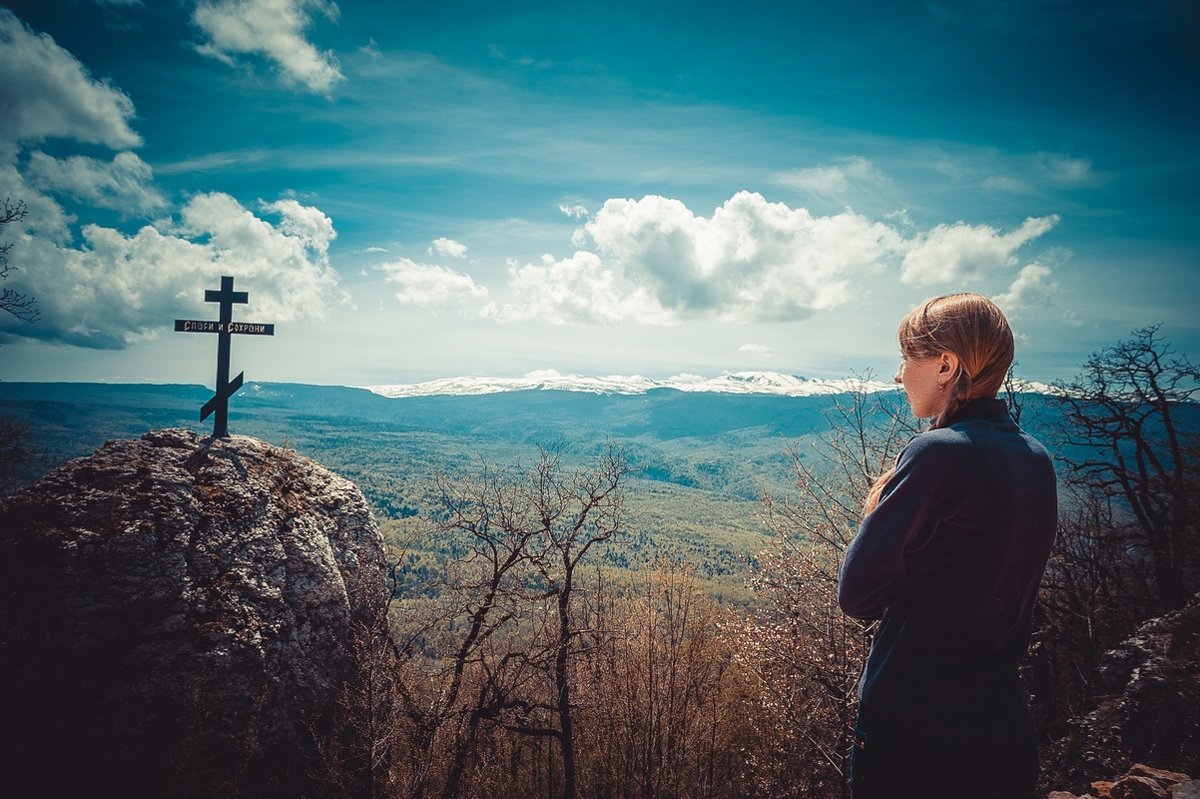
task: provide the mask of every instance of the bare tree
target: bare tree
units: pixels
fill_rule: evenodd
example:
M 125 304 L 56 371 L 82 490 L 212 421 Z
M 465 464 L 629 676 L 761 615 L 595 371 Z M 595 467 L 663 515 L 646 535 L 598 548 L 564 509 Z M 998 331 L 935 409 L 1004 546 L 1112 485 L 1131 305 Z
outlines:
M 409 670 L 397 687 L 412 738 L 414 758 L 409 795 L 419 797 L 435 792 L 445 799 L 475 792 L 470 785 L 490 752 L 508 751 L 510 763 L 527 754 L 520 740 L 552 741 L 559 747 L 562 788 L 550 792 L 566 797 L 575 796 L 577 779 L 573 661 L 580 651 L 582 627 L 575 607 L 579 569 L 595 547 L 623 531 L 623 484 L 628 468 L 624 456 L 610 447 L 592 467 L 568 471 L 557 453 L 543 450 L 532 469 L 499 470 L 485 465 L 480 475 L 437 478 L 437 529 L 463 553 L 451 566 L 438 595 L 419 608 L 410 603 L 396 645 Z
M 522 680 L 510 673 L 527 665 L 530 657 L 523 649 L 506 646 L 498 652 L 485 646 L 519 615 L 529 595 L 524 582 L 525 570 L 535 553 L 539 529 L 529 521 L 534 512 L 530 496 L 523 483 L 485 466 L 481 480 L 451 483 L 441 476 L 438 481 L 445 517 L 440 524 L 442 531 L 467 533 L 472 551 L 464 565 L 473 576 L 457 581 L 458 594 L 467 593 L 462 610 L 466 616 L 466 630 L 454 655 L 450 681 L 442 696 L 446 711 L 456 712 L 467 666 L 477 665 L 478 678 L 470 706 L 460 716 L 455 730 L 449 772 L 441 795 L 446 799 L 457 796 L 469 756 L 475 745 L 481 723 L 525 702 L 512 691 Z
M 589 579 L 587 630 L 588 647 L 582 652 L 578 679 L 581 791 L 593 796 L 635 796 L 644 799 L 737 797 L 743 799 L 764 795 L 755 788 L 765 778 L 758 752 L 777 743 L 779 736 L 761 734 L 763 710 L 758 682 L 736 652 L 741 619 L 707 595 L 691 564 L 679 558 L 661 556 L 647 573 L 627 580 L 616 592 L 598 575 L 595 587 Z
M 1153 565 L 1158 598 L 1164 608 L 1178 607 L 1190 596 L 1189 573 L 1197 564 L 1196 504 L 1200 458 L 1200 439 L 1197 435 L 1197 407 L 1194 399 L 1200 390 L 1200 370 L 1159 338 L 1159 324 L 1132 331 L 1130 337 L 1092 355 L 1075 381 L 1058 386 L 1057 398 L 1066 416 L 1059 453 L 1069 468 L 1067 483 L 1085 492 L 1097 492 L 1114 501 L 1116 510 L 1128 517 Z
M 1025 402 L 1023 393 L 1024 385 L 1013 373 L 1018 363 L 1014 362 L 1007 372 L 1002 388 L 1003 393 L 1009 413 L 1016 423 L 1020 424 Z
M 831 430 L 813 443 L 813 460 L 794 449 L 790 452 L 797 495 L 782 499 L 764 498 L 767 525 L 776 534 L 771 546 L 760 555 L 761 567 L 755 586 L 766 602 L 766 609 L 747 633 L 747 651 L 762 671 L 762 682 L 787 714 L 794 741 L 793 781 L 810 796 L 839 796 L 845 793 L 849 750 L 857 704 L 855 688 L 867 653 L 869 628 L 842 613 L 836 599 L 840 562 L 862 519 L 861 504 L 874 480 L 891 466 L 902 445 L 916 430 L 916 423 L 891 394 L 868 394 L 863 385 L 846 400 L 837 402 L 827 416 Z
M 0 309 L 27 323 L 36 322 L 40 316 L 35 297 L 17 291 L 11 288 L 6 287 L 0 290 Z M 0 226 L 24 220 L 28 212 L 28 208 L 25 202 L 21 200 L 14 202 L 7 196 L 0 206 Z M 14 245 L 10 242 L 0 243 L 0 279 L 6 279 L 16 268 L 9 263 L 8 255 Z
M 536 530 L 529 529 L 521 480 L 484 464 L 478 477 L 451 477 L 439 473 L 434 480 L 435 521 L 430 530 L 446 539 L 459 556 L 448 565 L 445 577 L 416 597 L 402 597 L 392 635 L 400 673 L 395 683 L 396 698 L 409 740 L 410 759 L 406 794 L 416 799 L 431 794 L 449 798 L 459 795 L 484 722 L 495 718 L 518 700 L 514 689 L 530 659 L 517 627 L 530 593 L 526 586 Z
M 578 568 L 595 545 L 611 540 L 626 529 L 623 508 L 623 483 L 630 469 L 625 455 L 609 445 L 593 470 L 579 470 L 565 476 L 561 472 L 559 455 L 543 451 L 539 465 L 531 475 L 530 488 L 537 514 L 535 525 L 542 547 L 535 564 L 556 606 L 553 671 L 555 727 L 526 727 L 524 731 L 556 737 L 560 745 L 563 769 L 563 799 L 574 799 L 577 793 L 576 745 L 572 699 L 571 659 L 575 640 L 581 631 L 575 622 L 572 603 L 575 594 Z

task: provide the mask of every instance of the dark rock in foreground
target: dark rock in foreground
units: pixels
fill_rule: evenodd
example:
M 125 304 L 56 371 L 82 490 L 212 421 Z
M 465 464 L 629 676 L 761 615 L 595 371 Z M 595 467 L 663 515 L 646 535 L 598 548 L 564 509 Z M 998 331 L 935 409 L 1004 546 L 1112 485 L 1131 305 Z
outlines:
M 362 495 L 354 485 L 297 454 L 247 438 L 201 439 L 187 430 L 152 431 L 138 440 L 109 442 L 90 457 L 69 462 L 0 506 L 0 683 L 5 691 L 6 745 L 0 770 L 10 795 L 242 796 L 312 796 L 312 771 L 318 763 L 317 742 L 331 728 L 340 696 L 359 676 L 354 634 L 379 623 L 386 609 L 382 542 Z
M 1106 692 L 1092 711 L 1072 721 L 1072 734 L 1057 742 L 1046 755 L 1046 771 L 1056 777 L 1059 784 L 1082 784 L 1101 775 L 1122 773 L 1130 763 L 1142 763 L 1192 775 L 1200 774 L 1200 596 L 1196 595 L 1183 607 L 1143 623 L 1135 634 L 1105 655 L 1101 672 Z

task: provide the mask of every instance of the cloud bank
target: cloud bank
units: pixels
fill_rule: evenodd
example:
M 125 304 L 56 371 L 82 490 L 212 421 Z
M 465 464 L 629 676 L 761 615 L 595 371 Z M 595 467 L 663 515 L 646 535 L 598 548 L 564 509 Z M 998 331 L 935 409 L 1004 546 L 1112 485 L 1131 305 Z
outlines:
M 806 209 L 768 202 L 762 195 L 742 190 L 707 217 L 694 214 L 681 201 L 651 194 L 640 199 L 610 199 L 576 231 L 572 242 L 584 248 L 563 259 L 547 253 L 536 263 L 508 262 L 504 292 L 490 291 L 463 272 L 405 261 L 381 267 L 406 288 L 396 296 L 405 304 L 427 306 L 454 304 L 460 312 L 506 322 L 537 322 L 556 325 L 676 324 L 695 317 L 737 322 L 789 322 L 849 303 L 887 273 L 907 284 L 956 288 L 986 280 L 1010 282 L 1017 251 L 1055 226 L 1058 217 L 1029 218 L 1013 232 L 959 222 L 906 236 L 896 225 L 911 226 L 903 215 L 893 223 L 874 221 L 851 211 L 817 217 Z M 1049 269 L 1040 265 L 1023 272 L 1008 292 L 1014 302 L 1028 302 L 1033 292 L 1046 286 Z M 428 253 L 456 257 L 455 247 L 432 246 Z

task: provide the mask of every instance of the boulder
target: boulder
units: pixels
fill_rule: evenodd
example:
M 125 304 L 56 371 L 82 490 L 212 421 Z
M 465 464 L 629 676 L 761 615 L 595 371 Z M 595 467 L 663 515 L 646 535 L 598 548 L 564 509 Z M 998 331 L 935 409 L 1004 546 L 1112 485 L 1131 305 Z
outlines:
M 109 442 L 91 456 L 67 463 L 0 506 L 0 682 L 9 693 L 5 717 L 13 744 L 4 748 L 3 774 L 11 795 L 238 796 L 315 796 L 314 774 L 347 694 L 366 669 L 355 643 L 366 629 L 380 629 L 386 615 L 385 560 L 378 530 L 359 489 L 311 460 L 249 438 L 203 439 L 187 430 L 162 430 L 135 440 Z

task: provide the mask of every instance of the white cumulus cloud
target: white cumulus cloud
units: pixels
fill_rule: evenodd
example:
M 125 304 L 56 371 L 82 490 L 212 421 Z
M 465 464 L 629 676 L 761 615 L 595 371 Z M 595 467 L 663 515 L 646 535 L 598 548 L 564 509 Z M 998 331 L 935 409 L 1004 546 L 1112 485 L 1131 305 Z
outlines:
M 331 242 L 337 235 L 331 218 L 315 207 L 305 206 L 293 199 L 282 199 L 272 203 L 262 203 L 262 209 L 280 216 L 279 229 L 294 242 L 301 243 L 321 259 L 326 259 Z
M 568 258 L 557 260 L 546 254 L 541 263 L 520 265 L 510 260 L 508 267 L 508 285 L 513 301 L 501 305 L 493 304 L 486 313 L 500 322 L 533 321 L 556 325 L 598 325 L 611 326 L 626 322 L 646 324 L 672 324 L 673 318 L 647 289 L 628 285 L 612 270 L 604 266 L 598 255 L 581 251 Z
M 581 205 L 570 205 L 560 204 L 559 207 L 560 212 L 569 217 L 575 219 L 580 219 L 585 217 L 589 214 L 587 208 Z
M 464 313 L 477 313 L 488 302 L 489 294 L 487 288 L 476 284 L 472 276 L 438 265 L 422 264 L 407 258 L 402 258 L 396 261 L 382 264 L 376 268 L 386 273 L 387 282 L 399 284 L 400 290 L 395 293 L 395 298 L 403 304 L 424 307 L 456 307 Z
M 331 52 L 320 52 L 304 35 L 315 12 L 336 20 L 339 8 L 330 0 L 199 0 L 193 15 L 193 22 L 207 34 L 209 41 L 197 47 L 198 51 L 232 65 L 236 63 L 235 55 L 261 55 L 275 62 L 286 82 L 300 84 L 314 92 L 328 94 L 337 83 L 344 79 L 336 59 Z
M 1005 310 L 1011 313 L 1027 307 L 1046 304 L 1051 294 L 1056 290 L 1057 285 L 1049 281 L 1052 274 L 1051 268 L 1034 261 L 1022 268 L 1008 290 L 1008 291 L 993 297 L 994 301 Z
M 35 33 L 8 9 L 0 8 L 0 110 L 0 140 L 14 143 L 38 141 L 53 137 L 65 138 L 122 149 L 141 145 L 141 139 L 128 125 L 135 111 L 132 102 L 126 94 L 104 81 L 95 80 L 78 60 L 47 35 Z
M 444 237 L 439 237 L 433 241 L 427 251 L 428 255 L 436 255 L 445 257 L 460 258 L 465 257 L 467 250 L 466 246 L 454 240 Z
M 988 225 L 971 225 L 960 222 L 951 225 L 941 224 L 915 238 L 901 265 L 901 278 L 903 282 L 918 285 L 928 285 L 942 283 L 960 283 L 979 278 L 992 271 L 1013 266 L 1017 261 L 1015 253 L 1022 246 L 1046 233 L 1058 223 L 1060 217 L 1052 215 L 1045 217 L 1030 217 L 1017 229 L 1008 233 L 1002 233 Z
M 38 151 L 31 154 L 26 169 L 29 180 L 40 189 L 67 195 L 96 207 L 112 209 L 128 213 L 153 213 L 165 208 L 166 200 L 151 184 L 153 177 L 151 167 L 131 151 L 118 153 L 110 163 L 84 156 L 75 156 L 59 159 Z
M 5 334 L 34 337 L 85 347 L 115 349 L 171 329 L 173 318 L 210 318 L 216 310 L 203 302 L 204 290 L 218 288 L 220 275 L 234 275 L 237 289 L 249 291 L 250 303 L 237 309 L 237 318 L 262 322 L 285 322 L 300 318 L 321 318 L 330 304 L 344 300 L 337 274 L 326 257 L 334 229 L 319 222 L 320 211 L 286 202 L 263 204 L 263 210 L 280 218 L 277 224 L 257 215 L 226 194 L 213 193 L 194 196 L 181 211 L 178 221 L 143 227 L 132 235 L 94 224 L 83 225 L 78 247 L 23 233 L 14 242 L 21 261 L 20 289 L 36 295 L 43 316 L 37 324 L 20 326 L 1 320 Z
M 610 199 L 584 228 L 606 260 L 622 268 L 624 276 L 649 293 L 667 310 L 684 315 L 714 315 L 738 321 L 787 321 L 805 318 L 814 312 L 843 304 L 851 298 L 850 280 L 879 272 L 888 260 L 903 251 L 904 241 L 894 228 L 850 212 L 816 218 L 804 208 L 793 209 L 781 203 L 769 203 L 758 193 L 738 192 L 708 218 L 695 215 L 679 201 L 651 195 L 640 200 Z

